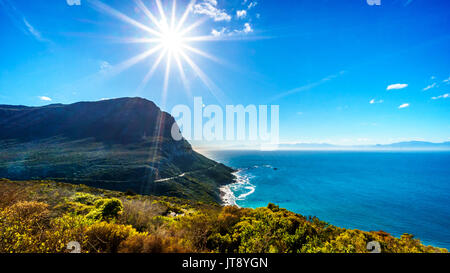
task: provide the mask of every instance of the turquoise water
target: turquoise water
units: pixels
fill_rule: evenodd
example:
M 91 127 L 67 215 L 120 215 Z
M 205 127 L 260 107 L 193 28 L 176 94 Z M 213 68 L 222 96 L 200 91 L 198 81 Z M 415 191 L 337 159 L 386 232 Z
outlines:
M 240 170 L 237 174 L 238 183 L 230 186 L 234 201 L 240 206 L 253 208 L 266 206 L 269 201 L 295 212 L 305 215 L 313 215 L 334 225 L 347 228 L 354 228 L 368 231 L 375 230 L 382 230 L 398 236 L 404 233 L 414 234 L 426 244 L 450 249 L 450 152 L 337 152 L 287 151 L 268 152 L 246 151 L 223 151 L 212 152 L 208 155 L 218 161 Z

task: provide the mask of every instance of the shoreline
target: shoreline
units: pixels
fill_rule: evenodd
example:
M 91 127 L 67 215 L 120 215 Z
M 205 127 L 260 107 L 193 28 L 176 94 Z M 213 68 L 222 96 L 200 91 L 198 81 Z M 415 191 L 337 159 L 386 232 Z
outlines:
M 232 183 L 219 187 L 220 193 L 220 197 L 222 201 L 222 206 L 234 206 L 241 207 L 237 203 L 238 200 L 244 200 L 248 196 L 254 193 L 256 189 L 256 186 L 250 183 L 250 177 L 247 175 L 241 175 L 240 173 L 246 169 L 239 169 L 232 173 L 235 177 Z M 247 191 L 236 196 L 235 191 L 240 191 L 244 190 Z
M 237 183 L 238 183 L 238 176 L 237 174 L 242 170 L 238 170 L 232 173 L 234 177 L 233 182 L 229 184 L 219 187 L 220 193 L 220 198 L 222 202 L 221 206 L 235 206 L 239 207 L 236 202 L 236 197 L 231 189 L 231 186 Z

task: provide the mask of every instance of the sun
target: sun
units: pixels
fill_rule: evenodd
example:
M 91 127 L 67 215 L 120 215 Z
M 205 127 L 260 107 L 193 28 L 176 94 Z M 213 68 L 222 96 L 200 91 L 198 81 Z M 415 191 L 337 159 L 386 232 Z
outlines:
M 167 0 L 168 6 L 163 6 L 160 0 L 155 0 L 157 11 L 160 15 L 156 17 L 141 0 L 134 0 L 137 8 L 150 19 L 143 22 L 139 22 L 102 2 L 98 0 L 90 0 L 89 2 L 99 11 L 110 15 L 143 31 L 147 34 L 144 38 L 126 38 L 122 40 L 127 43 L 148 43 L 149 49 L 113 67 L 114 73 L 119 73 L 154 55 L 158 56 L 152 61 L 148 71 L 144 76 L 137 90 L 142 90 L 146 86 L 161 63 L 165 63 L 165 72 L 164 85 L 162 91 L 164 101 L 167 94 L 169 82 L 169 78 L 173 69 L 178 70 L 180 77 L 187 92 L 189 92 L 189 86 L 185 72 L 185 65 L 189 66 L 196 75 L 211 92 L 214 96 L 218 97 L 218 93 L 222 93 L 219 89 L 198 66 L 190 56 L 191 53 L 207 58 L 213 61 L 221 63 L 215 56 L 212 56 L 190 44 L 192 42 L 211 41 L 211 35 L 203 36 L 195 36 L 191 35 L 192 31 L 205 22 L 205 17 L 189 25 L 186 23 L 189 15 L 192 11 L 196 1 L 191 0 L 181 17 L 177 17 L 177 1 L 173 0 L 171 7 Z M 171 10 L 170 15 L 166 15 L 167 8 Z
M 185 45 L 184 44 L 183 37 L 181 33 L 170 29 L 162 33 L 161 43 L 164 49 L 172 53 L 173 54 L 179 54 Z

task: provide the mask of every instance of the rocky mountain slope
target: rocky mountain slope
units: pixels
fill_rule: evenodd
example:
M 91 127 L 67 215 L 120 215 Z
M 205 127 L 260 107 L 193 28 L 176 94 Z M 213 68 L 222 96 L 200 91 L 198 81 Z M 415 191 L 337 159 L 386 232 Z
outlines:
M 232 170 L 205 157 L 194 151 L 186 140 L 176 141 L 171 136 L 172 125 L 176 122 L 171 115 L 160 110 L 153 102 L 140 98 L 122 98 L 95 102 L 81 102 L 69 105 L 55 104 L 42 107 L 35 107 L 0 105 L 0 177 L 18 180 L 47 179 L 122 191 L 131 191 L 141 194 L 149 194 L 173 196 L 206 201 L 220 202 L 219 189 L 220 185 L 232 182 Z

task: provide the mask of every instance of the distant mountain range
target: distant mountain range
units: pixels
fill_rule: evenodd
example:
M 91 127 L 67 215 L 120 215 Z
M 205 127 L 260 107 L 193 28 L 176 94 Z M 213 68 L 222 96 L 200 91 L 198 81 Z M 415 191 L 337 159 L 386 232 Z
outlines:
M 68 105 L 56 104 L 40 107 L 0 105 L 0 177 L 18 180 L 53 180 L 123 191 L 127 190 L 142 194 L 150 194 L 181 197 L 205 201 L 220 202 L 220 186 L 233 181 L 232 169 L 211 160 L 194 151 L 186 140 L 176 141 L 171 137 L 172 125 L 176 122 L 170 114 L 161 111 L 153 102 L 140 98 L 121 98 L 95 102 L 82 102 Z
M 391 144 L 363 145 L 346 146 L 342 145 L 335 145 L 323 143 L 319 144 L 310 143 L 285 144 L 281 144 L 279 147 L 282 149 L 320 149 L 327 150 L 332 149 L 341 150 L 345 149 L 350 150 L 450 150 L 450 142 L 436 143 L 420 141 L 411 141 L 407 142 L 400 142 Z

